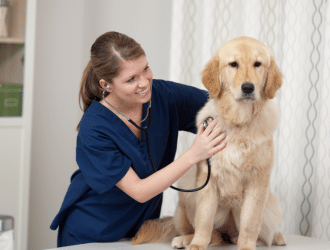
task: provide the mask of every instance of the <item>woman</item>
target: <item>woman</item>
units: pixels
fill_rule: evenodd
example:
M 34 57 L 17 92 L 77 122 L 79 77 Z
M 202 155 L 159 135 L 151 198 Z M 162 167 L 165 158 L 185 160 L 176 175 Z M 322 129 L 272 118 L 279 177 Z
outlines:
M 91 47 L 91 58 L 83 74 L 79 95 L 82 101 L 84 114 L 78 126 L 76 157 L 79 168 L 72 176 L 70 185 L 61 208 L 50 228 L 54 230 L 59 226 L 58 239 L 58 247 L 93 242 L 111 242 L 133 237 L 145 220 L 159 218 L 162 201 L 162 192 L 180 178 L 190 167 L 223 149 L 226 145 L 223 141 L 226 135 L 216 124 L 216 120 L 211 123 L 205 131 L 201 125 L 191 147 L 181 156 L 174 161 L 177 143 L 178 131 L 182 130 L 196 133 L 195 118 L 197 112 L 208 99 L 207 92 L 185 85 L 154 79 L 144 52 L 140 45 L 130 37 L 116 32 L 109 32 L 100 36 Z M 151 159 L 158 171 L 154 172 Z

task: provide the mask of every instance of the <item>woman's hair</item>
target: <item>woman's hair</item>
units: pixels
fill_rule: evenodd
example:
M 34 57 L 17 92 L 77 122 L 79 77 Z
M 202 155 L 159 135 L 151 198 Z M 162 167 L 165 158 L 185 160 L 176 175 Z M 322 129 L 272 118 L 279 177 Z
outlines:
M 80 85 L 79 96 L 79 107 L 83 110 L 84 114 L 88 108 L 95 99 L 100 100 L 102 97 L 103 90 L 98 82 L 103 79 L 111 85 L 113 78 L 118 76 L 121 70 L 121 64 L 125 61 L 137 59 L 141 56 L 145 55 L 145 53 L 141 46 L 133 39 L 123 34 L 116 32 L 107 32 L 96 39 L 91 48 L 91 57 L 83 73 Z M 80 124 L 79 122 L 77 129 L 79 129 Z M 81 100 L 83 105 L 81 108 Z M 108 92 L 104 95 L 108 95 Z

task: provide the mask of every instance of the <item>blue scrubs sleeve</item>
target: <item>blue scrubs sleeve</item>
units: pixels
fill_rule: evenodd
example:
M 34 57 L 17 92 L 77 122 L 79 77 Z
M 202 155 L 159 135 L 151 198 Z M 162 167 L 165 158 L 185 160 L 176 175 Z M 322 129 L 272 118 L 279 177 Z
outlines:
M 76 159 L 87 183 L 93 190 L 100 194 L 104 193 L 113 187 L 124 177 L 132 163 L 133 162 L 123 154 L 111 138 L 110 138 L 105 134 L 98 131 L 94 131 L 90 129 L 78 133 L 77 142 Z
M 180 84 L 172 82 L 171 84 L 172 94 L 175 99 L 177 110 L 179 118 L 179 130 L 187 131 L 188 132 L 197 133 L 196 122 L 196 116 L 199 110 L 204 106 L 208 99 L 209 95 L 207 91 L 183 84 Z

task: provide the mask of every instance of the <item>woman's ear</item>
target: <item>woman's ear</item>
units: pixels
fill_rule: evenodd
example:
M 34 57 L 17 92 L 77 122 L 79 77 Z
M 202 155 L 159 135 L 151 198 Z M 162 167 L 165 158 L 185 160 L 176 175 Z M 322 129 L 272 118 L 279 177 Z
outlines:
M 108 88 L 108 84 L 110 87 L 110 84 L 103 79 L 102 78 L 99 82 L 100 85 L 103 90 L 106 89 L 107 89 L 108 92 L 111 92 L 109 86 Z
M 209 92 L 211 98 L 215 98 L 220 95 L 221 89 L 221 83 L 220 74 L 219 76 L 220 71 L 219 66 L 220 66 L 218 53 L 216 53 L 213 57 L 206 65 L 201 73 L 202 77 L 202 82 Z
M 281 86 L 282 84 L 282 80 L 283 76 L 278 66 L 277 65 L 273 56 L 271 56 L 271 64 L 268 71 L 268 76 L 266 80 L 265 90 L 265 94 L 268 99 L 273 99 L 277 91 Z

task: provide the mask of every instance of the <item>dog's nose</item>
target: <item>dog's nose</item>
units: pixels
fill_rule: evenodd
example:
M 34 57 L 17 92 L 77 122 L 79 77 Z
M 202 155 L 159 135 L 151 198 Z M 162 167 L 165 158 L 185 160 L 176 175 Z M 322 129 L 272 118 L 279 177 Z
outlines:
M 243 93 L 248 94 L 250 94 L 254 92 L 255 88 L 253 83 L 246 82 L 242 84 L 241 88 L 243 92 Z

